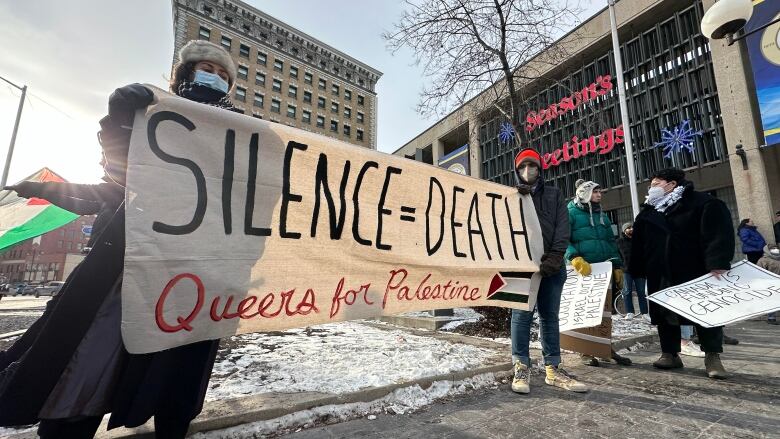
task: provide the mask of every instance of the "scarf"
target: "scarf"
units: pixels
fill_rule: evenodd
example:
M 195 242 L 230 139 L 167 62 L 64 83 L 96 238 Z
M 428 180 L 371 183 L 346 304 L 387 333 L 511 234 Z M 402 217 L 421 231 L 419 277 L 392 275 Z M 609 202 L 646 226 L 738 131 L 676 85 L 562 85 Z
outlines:
M 663 213 L 670 207 L 676 203 L 682 198 L 685 191 L 689 186 L 686 184 L 682 184 L 677 186 L 674 190 L 655 200 L 646 200 L 646 204 L 653 206 L 658 212 Z
M 181 97 L 189 100 L 224 109 L 233 110 L 234 107 L 227 94 L 198 83 L 187 81 L 182 81 L 178 89 L 176 94 Z
M 517 187 L 518 191 L 521 195 L 531 195 L 535 194 L 544 183 L 541 178 L 537 178 L 536 182 L 532 184 L 526 184 L 522 182 L 523 181 L 518 179 Z

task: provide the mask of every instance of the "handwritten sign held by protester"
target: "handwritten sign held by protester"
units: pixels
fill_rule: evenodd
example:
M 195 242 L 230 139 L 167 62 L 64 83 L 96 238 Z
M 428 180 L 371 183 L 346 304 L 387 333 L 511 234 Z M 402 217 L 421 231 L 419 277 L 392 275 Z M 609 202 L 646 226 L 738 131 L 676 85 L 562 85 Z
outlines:
M 652 294 L 648 299 L 703 327 L 716 327 L 736 322 L 780 310 L 780 276 L 765 270 L 746 261 L 742 261 L 732 265 L 731 269 L 719 278 L 709 274 L 688 282 Z
M 590 264 L 593 272 L 588 276 L 579 275 L 572 266 L 567 266 L 567 278 L 564 284 L 560 302 L 559 321 L 559 327 L 561 332 L 582 328 L 598 326 L 602 321 L 604 305 L 610 285 L 612 272 L 612 264 L 608 262 Z
M 207 339 L 214 339 L 239 333 L 267 331 L 431 309 L 476 306 L 496 306 L 526 309 L 534 304 L 542 246 L 541 231 L 530 196 L 520 196 L 515 189 L 468 177 L 410 160 L 362 148 L 316 134 L 195 103 L 156 90 L 155 103 L 135 117 L 128 163 L 126 221 L 126 252 L 122 296 L 122 335 L 130 353 L 152 352 Z

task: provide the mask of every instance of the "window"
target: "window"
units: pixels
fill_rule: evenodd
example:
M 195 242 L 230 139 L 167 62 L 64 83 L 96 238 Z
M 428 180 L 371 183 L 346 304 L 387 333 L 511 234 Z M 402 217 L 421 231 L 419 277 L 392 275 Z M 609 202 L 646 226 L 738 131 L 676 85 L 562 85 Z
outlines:
M 298 68 L 294 66 L 290 66 L 290 70 L 289 74 L 291 78 L 293 78 L 297 79 L 298 77 Z
M 331 120 L 330 125 L 330 130 L 333 132 L 338 132 L 338 122 L 333 120 Z
M 332 94 L 338 96 L 340 92 L 340 89 L 338 85 L 334 84 L 332 84 Z
M 334 102 L 332 102 L 331 105 L 331 112 L 334 113 L 338 113 L 339 111 L 339 104 Z
M 258 71 L 256 74 L 255 79 L 255 83 L 256 85 L 265 86 L 265 78 L 266 80 L 265 74 Z
M 363 139 L 363 131 L 358 129 L 357 131 L 356 129 L 356 138 L 358 141 L 362 141 Z
M 63 248 L 63 241 L 61 240 L 60 239 L 57 243 L 57 248 Z
M 316 126 L 319 128 L 324 128 L 325 124 L 325 118 L 322 116 L 317 116 L 317 121 Z
M 306 110 L 302 111 L 302 122 L 308 124 L 310 124 L 311 120 L 311 112 Z
M 210 30 L 204 27 L 200 27 L 199 32 L 199 39 L 206 40 L 210 40 Z
M 348 125 L 344 125 L 343 128 L 343 134 L 349 137 L 351 134 L 351 127 Z
M 221 44 L 229 53 L 231 49 L 231 38 L 230 38 L 226 36 L 222 36 L 221 39 Z
M 284 65 L 283 61 L 276 59 L 278 60 L 274 60 L 274 67 L 273 67 L 275 71 L 282 72 L 283 70 L 283 65 Z
M 324 79 L 319 79 L 318 84 L 319 89 L 321 90 L 325 90 L 326 88 L 326 80 Z
M 364 105 L 364 96 L 360 95 L 358 95 L 357 98 L 357 103 L 360 105 Z
M 248 76 L 248 69 L 246 66 L 240 65 L 239 66 L 237 70 L 237 75 L 239 79 L 242 79 L 246 80 Z
M 65 235 L 65 231 L 64 229 L 60 229 L 59 234 L 62 237 L 66 236 Z
M 305 72 L 304 75 L 304 82 L 307 84 L 312 84 L 313 77 L 311 73 L 307 72 Z
M 77 246 L 77 250 L 82 250 L 83 246 L 83 244 L 82 243 L 78 243 Z
M 360 112 L 357 112 L 357 116 L 356 118 L 359 123 L 364 123 L 364 113 Z
M 246 89 L 241 87 L 237 87 L 236 90 L 236 98 L 238 101 L 245 102 L 246 98 Z
M 264 97 L 262 94 L 256 93 L 254 95 L 254 106 L 262 108 L 264 104 Z
M 240 44 L 239 49 L 239 54 L 240 56 L 245 58 L 249 58 L 250 50 L 249 46 L 248 46 L 244 44 Z
M 304 103 L 308 103 L 311 104 L 312 100 L 312 93 L 308 91 L 304 91 L 303 99 Z
M 276 99 L 272 99 L 272 104 L 271 111 L 276 113 L 280 113 L 280 106 L 281 102 L 280 101 Z
M 349 118 L 351 118 L 351 109 L 349 108 L 345 108 L 344 111 L 344 117 Z
M 288 105 L 287 112 L 287 117 L 290 118 L 295 119 L 296 115 L 296 107 L 292 105 Z
M 272 88 L 274 92 L 281 92 L 282 83 L 281 80 L 275 79 L 274 78 Z
M 344 95 L 345 100 L 351 101 L 352 97 L 352 93 L 350 90 L 346 90 L 345 88 Z
M 297 87 L 293 85 L 289 85 L 288 88 L 288 96 L 297 99 Z
M 73 249 L 72 245 L 73 243 L 71 242 L 67 242 L 67 247 L 66 247 L 68 251 L 71 251 Z M 36 270 L 34 271 L 38 271 L 37 268 L 38 268 L 36 263 Z
M 267 54 L 262 52 L 258 52 L 257 59 L 257 63 L 265 66 L 266 64 L 267 66 Z
M 324 110 L 326 103 L 326 101 L 324 97 L 318 97 L 318 108 L 323 108 Z
M 68 236 L 70 239 L 74 239 L 75 238 L 75 234 L 74 230 L 69 230 L 68 232 Z

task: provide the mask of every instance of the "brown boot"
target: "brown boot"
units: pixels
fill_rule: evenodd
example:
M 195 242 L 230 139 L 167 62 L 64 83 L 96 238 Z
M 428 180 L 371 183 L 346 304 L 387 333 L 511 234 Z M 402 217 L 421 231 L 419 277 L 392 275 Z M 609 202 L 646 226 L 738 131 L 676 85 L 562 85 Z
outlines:
M 683 363 L 679 355 L 670 353 L 662 353 L 661 357 L 653 363 L 653 367 L 661 369 L 669 369 L 684 368 Z
M 705 355 L 705 367 L 707 374 L 709 378 L 718 379 L 726 379 L 728 375 L 723 366 L 719 357 L 719 353 L 715 353 L 707 352 Z

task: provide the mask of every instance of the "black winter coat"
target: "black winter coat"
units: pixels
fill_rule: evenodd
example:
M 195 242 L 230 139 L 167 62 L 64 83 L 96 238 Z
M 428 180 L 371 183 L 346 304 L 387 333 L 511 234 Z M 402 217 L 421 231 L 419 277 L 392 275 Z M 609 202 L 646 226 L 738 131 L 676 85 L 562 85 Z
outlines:
M 542 232 L 544 249 L 544 254 L 555 253 L 564 254 L 568 246 L 571 231 L 570 229 L 568 212 L 564 198 L 559 189 L 551 186 L 545 186 L 542 181 L 532 195 L 534 205 L 540 224 Z
M 617 244 L 620 255 L 623 262 L 623 267 L 628 267 L 630 266 L 632 239 L 627 237 L 624 233 L 617 241 Z
M 653 206 L 645 205 L 633 224 L 630 273 L 634 277 L 647 279 L 648 294 L 652 294 L 672 286 L 681 284 L 706 274 L 713 270 L 728 270 L 734 254 L 735 238 L 730 212 L 724 203 L 708 194 L 694 191 L 692 183 L 686 183 L 688 187 L 679 201 L 660 214 Z M 671 325 L 690 324 L 687 320 L 650 301 L 650 313 L 653 324 L 664 322 Z

